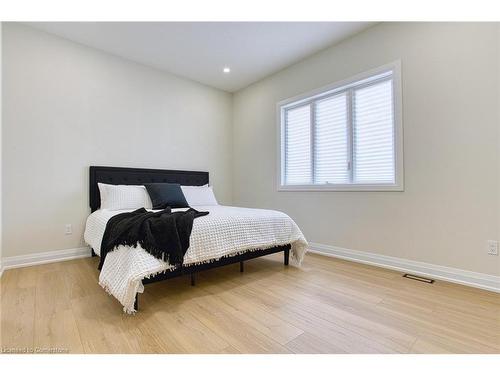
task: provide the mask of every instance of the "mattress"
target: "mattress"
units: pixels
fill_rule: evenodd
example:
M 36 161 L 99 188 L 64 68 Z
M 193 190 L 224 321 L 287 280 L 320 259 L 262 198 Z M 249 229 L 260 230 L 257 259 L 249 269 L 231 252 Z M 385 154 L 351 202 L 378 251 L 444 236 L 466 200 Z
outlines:
M 287 215 L 278 211 L 225 206 L 198 206 L 192 207 L 200 211 L 209 211 L 208 215 L 194 219 L 190 240 L 190 246 L 184 257 L 184 265 L 199 264 L 247 252 L 291 244 L 291 256 L 296 264 L 300 264 L 306 251 L 307 245 L 305 238 L 296 223 Z M 143 291 L 142 280 L 173 268 L 169 264 L 152 256 L 140 247 L 120 246 L 113 251 L 107 254 L 99 279 L 100 285 L 109 293 L 116 297 L 122 304 L 126 313 L 134 312 L 133 305 L 136 293 Z M 115 215 L 133 210 L 112 211 L 108 210 L 97 210 L 88 217 L 84 236 L 86 243 L 93 248 L 95 253 L 99 255 L 101 242 L 108 220 Z

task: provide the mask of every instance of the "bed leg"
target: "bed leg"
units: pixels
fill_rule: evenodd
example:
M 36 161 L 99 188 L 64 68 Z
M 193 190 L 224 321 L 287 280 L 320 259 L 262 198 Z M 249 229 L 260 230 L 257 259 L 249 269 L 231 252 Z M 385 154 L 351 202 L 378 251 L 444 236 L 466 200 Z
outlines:
M 242 261 L 240 261 L 240 272 L 244 272 L 244 262 Z
M 284 265 L 287 266 L 289 265 L 289 258 L 290 248 L 289 250 L 288 248 L 284 250 Z
M 139 294 L 137 293 L 135 298 L 134 307 L 135 310 L 138 311 L 138 302 Z
M 191 281 L 191 286 L 195 286 L 195 273 L 191 273 L 190 275 Z

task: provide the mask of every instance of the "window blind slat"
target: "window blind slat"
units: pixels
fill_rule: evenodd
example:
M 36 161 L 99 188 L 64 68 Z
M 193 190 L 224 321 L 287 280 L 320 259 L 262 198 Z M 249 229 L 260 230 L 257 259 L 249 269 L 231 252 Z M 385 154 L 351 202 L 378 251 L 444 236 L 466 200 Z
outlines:
M 394 105 L 393 98 L 393 72 L 386 72 L 343 86 L 340 90 L 312 97 L 306 102 L 298 102 L 287 105 L 283 111 L 283 137 L 282 184 L 287 185 L 318 185 L 333 184 L 349 185 L 366 184 L 396 184 L 395 135 Z
M 395 182 L 394 137 L 393 108 L 392 97 L 392 80 L 388 80 L 355 90 L 354 89 L 353 122 L 353 134 L 354 150 L 353 154 L 354 168 L 353 178 L 355 183 L 391 183 Z
M 312 184 L 311 157 L 311 142 L 310 105 L 303 106 L 294 108 L 285 111 L 285 183 L 289 185 Z
M 347 168 L 348 156 L 347 112 L 347 96 L 345 92 L 344 93 L 316 102 L 314 107 L 315 111 L 314 152 L 315 161 L 314 166 L 314 183 L 318 184 L 333 183 L 348 183 L 349 173 Z

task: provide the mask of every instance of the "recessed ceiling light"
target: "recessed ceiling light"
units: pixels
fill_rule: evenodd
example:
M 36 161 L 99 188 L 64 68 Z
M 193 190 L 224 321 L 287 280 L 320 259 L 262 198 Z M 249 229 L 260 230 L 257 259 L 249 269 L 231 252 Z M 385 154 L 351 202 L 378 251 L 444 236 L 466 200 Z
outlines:
M 224 73 L 230 73 L 230 71 L 231 71 L 229 67 L 224 67 L 223 70 Z

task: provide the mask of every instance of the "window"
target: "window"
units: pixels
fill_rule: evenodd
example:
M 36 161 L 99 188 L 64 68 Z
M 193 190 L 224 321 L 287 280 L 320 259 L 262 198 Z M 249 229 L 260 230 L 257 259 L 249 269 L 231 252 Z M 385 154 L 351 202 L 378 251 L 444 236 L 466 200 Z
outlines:
M 370 190 L 375 191 L 394 190 L 403 191 L 402 128 L 401 119 L 400 74 L 399 63 L 393 63 L 323 89 L 278 103 L 278 110 L 280 121 L 279 190 Z

